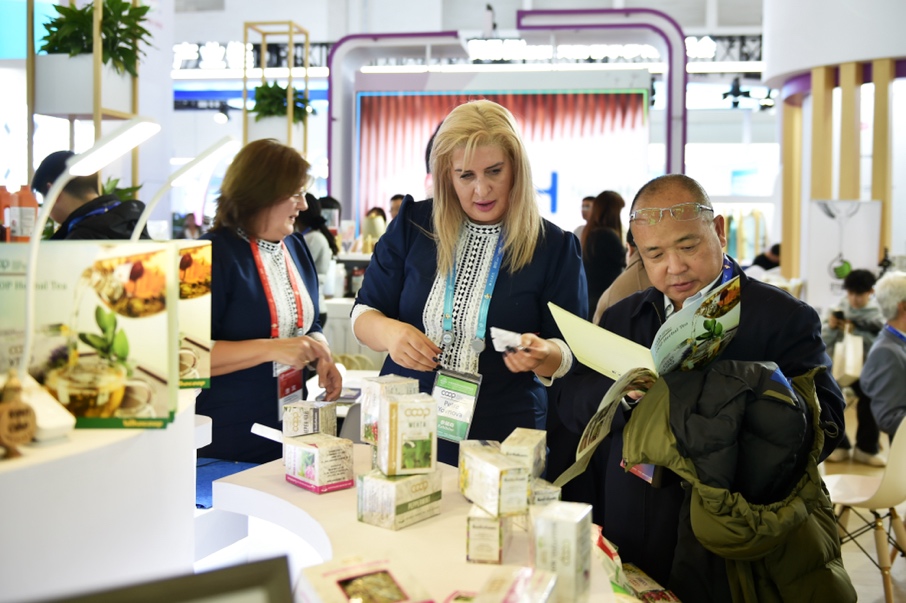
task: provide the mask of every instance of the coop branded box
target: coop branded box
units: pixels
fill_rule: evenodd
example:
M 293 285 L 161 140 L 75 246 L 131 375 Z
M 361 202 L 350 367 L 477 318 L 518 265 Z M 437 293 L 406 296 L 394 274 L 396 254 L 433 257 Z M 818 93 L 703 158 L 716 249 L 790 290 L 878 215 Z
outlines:
M 423 474 L 404 476 L 386 476 L 377 469 L 368 473 L 357 476 L 357 516 L 359 521 L 392 530 L 397 530 L 434 516 L 440 513 L 442 494 L 442 479 L 440 471 Z
M 320 565 L 303 569 L 297 588 L 297 594 L 304 603 L 348 603 L 352 601 L 375 603 L 383 602 L 404 603 L 433 603 L 433 599 L 419 582 L 397 561 L 387 559 L 365 558 L 357 556 L 332 560 Z
M 468 447 L 462 450 L 460 470 L 463 475 L 462 493 L 472 502 L 494 516 L 505 516 L 525 513 L 527 509 L 530 473 L 523 464 L 504 455 L 500 452 L 486 447 Z
M 317 433 L 307 435 L 284 438 L 284 460 L 286 481 L 318 494 L 351 487 L 354 485 L 353 462 L 353 444 L 351 440 L 324 434 Z
M 502 566 L 494 570 L 482 587 L 480 593 L 474 598 L 473 603 L 546 603 L 552 599 L 557 580 L 557 576 L 551 572 L 536 568 L 512 566 Z
M 516 428 L 501 444 L 501 451 L 506 455 L 522 462 L 532 473 L 532 477 L 538 477 L 543 473 L 546 463 L 546 431 L 524 428 Z
M 315 433 L 322 433 L 333 436 L 337 436 L 337 415 L 335 402 L 299 401 L 283 405 L 283 436 L 291 437 Z
M 380 400 L 378 425 L 378 468 L 386 475 L 408 475 L 433 472 L 436 468 L 437 458 L 437 406 L 433 396 L 424 393 L 401 395 L 388 395 Z
M 512 541 L 512 517 L 495 517 L 473 504 L 467 517 L 467 562 L 501 564 Z
M 558 577 L 554 600 L 560 603 L 571 603 L 577 601 L 587 601 L 590 589 L 591 553 L 591 505 L 558 501 L 545 506 L 532 516 L 534 532 L 533 537 L 535 567 L 556 573 Z

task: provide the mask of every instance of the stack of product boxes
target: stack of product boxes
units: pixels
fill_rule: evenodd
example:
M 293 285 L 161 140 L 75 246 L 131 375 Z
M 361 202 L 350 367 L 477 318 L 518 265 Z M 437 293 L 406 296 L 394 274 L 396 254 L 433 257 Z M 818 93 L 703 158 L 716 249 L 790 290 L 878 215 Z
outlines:
M 336 403 L 332 402 L 301 401 L 287 404 L 283 406 L 283 425 L 284 461 L 286 481 L 318 494 L 353 487 L 353 445 L 350 440 L 337 437 Z
M 376 466 L 372 471 L 357 477 L 357 515 L 359 521 L 389 529 L 396 530 L 439 514 L 441 502 L 442 479 L 437 467 L 437 404 L 430 394 L 419 393 L 417 380 L 390 375 L 368 379 L 363 383 L 362 400 L 362 439 L 374 446 Z

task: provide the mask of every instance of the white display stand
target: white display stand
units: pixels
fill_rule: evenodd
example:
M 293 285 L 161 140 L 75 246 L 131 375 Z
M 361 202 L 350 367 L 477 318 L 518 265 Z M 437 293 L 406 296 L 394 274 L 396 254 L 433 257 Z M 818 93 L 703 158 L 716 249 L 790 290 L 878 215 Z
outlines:
M 22 458 L 0 461 L 0 530 L 5 548 L 0 563 L 0 602 L 20 602 L 59 597 L 191 573 L 194 560 L 194 535 L 195 485 L 194 456 L 196 432 L 194 409 L 195 390 L 181 390 L 176 418 L 164 429 L 76 429 L 60 441 L 20 447 Z
M 285 528 L 301 537 L 326 561 L 351 555 L 388 556 L 408 568 L 437 601 L 443 601 L 455 590 L 478 591 L 497 566 L 466 562 L 466 517 L 472 506 L 458 490 L 458 469 L 447 465 L 439 465 L 443 475 L 443 493 L 441 514 L 398 531 L 393 531 L 362 523 L 356 520 L 357 496 L 355 488 L 318 495 L 286 482 L 282 459 L 216 480 L 213 484 L 214 508 L 263 519 Z M 614 600 L 610 583 L 603 568 L 592 561 L 592 587 L 590 600 L 605 603 Z M 529 565 L 528 534 L 516 528 L 509 556 L 504 560 L 506 564 Z M 371 469 L 371 453 L 369 445 L 355 444 L 355 474 L 365 473 Z M 291 568 L 293 583 L 297 581 L 299 568 Z

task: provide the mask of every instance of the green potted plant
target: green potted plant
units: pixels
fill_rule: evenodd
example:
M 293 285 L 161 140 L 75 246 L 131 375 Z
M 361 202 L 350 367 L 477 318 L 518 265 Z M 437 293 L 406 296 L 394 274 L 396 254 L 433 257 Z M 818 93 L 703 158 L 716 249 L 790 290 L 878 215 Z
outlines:
M 143 25 L 147 19 L 150 6 L 134 6 L 126 0 L 104 0 L 101 26 L 102 60 L 103 64 L 111 64 L 117 73 L 137 76 L 137 65 L 140 54 L 144 54 L 140 47 L 141 43 L 150 44 L 150 33 Z M 81 54 L 89 54 L 93 52 L 93 24 L 94 4 L 90 3 L 81 8 L 63 4 L 53 6 L 58 15 L 44 25 L 47 34 L 42 38 L 41 51 L 50 54 L 67 54 L 72 57 Z
M 92 113 L 93 50 L 93 25 L 94 3 L 91 2 L 80 8 L 64 3 L 53 7 L 57 14 L 44 25 L 46 34 L 41 40 L 40 51 L 47 54 L 38 55 L 35 71 L 36 113 L 53 115 L 84 115 Z M 134 6 L 127 0 L 104 0 L 101 24 L 101 57 L 104 68 L 101 105 L 105 108 L 127 112 L 131 110 L 131 87 L 128 76 L 137 76 L 138 61 L 143 53 L 141 45 L 150 43 L 150 33 L 145 27 L 150 6 Z M 60 94 L 60 90 L 67 90 L 66 94 Z
M 265 83 L 255 88 L 254 94 L 255 98 L 255 105 L 251 112 L 255 114 L 256 122 L 268 117 L 286 117 L 288 111 L 287 106 L 287 88 L 275 81 L 271 84 Z M 295 89 L 294 94 L 293 123 L 305 123 L 309 113 L 317 114 L 301 91 Z
M 102 186 L 102 195 L 116 195 L 121 201 L 134 200 L 138 200 L 138 191 L 142 188 L 141 184 L 136 186 L 126 187 L 119 187 L 120 179 L 118 178 L 108 177 Z

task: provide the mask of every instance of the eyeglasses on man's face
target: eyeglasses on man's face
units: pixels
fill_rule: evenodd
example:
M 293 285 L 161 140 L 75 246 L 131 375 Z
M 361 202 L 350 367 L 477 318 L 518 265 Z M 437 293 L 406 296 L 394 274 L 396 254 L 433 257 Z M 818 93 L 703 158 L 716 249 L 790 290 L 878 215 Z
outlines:
M 629 214 L 629 221 L 644 225 L 654 225 L 660 222 L 665 213 L 669 213 L 675 221 L 688 221 L 696 219 L 705 211 L 713 213 L 713 208 L 699 203 L 685 203 L 666 208 L 647 208 L 635 210 Z

